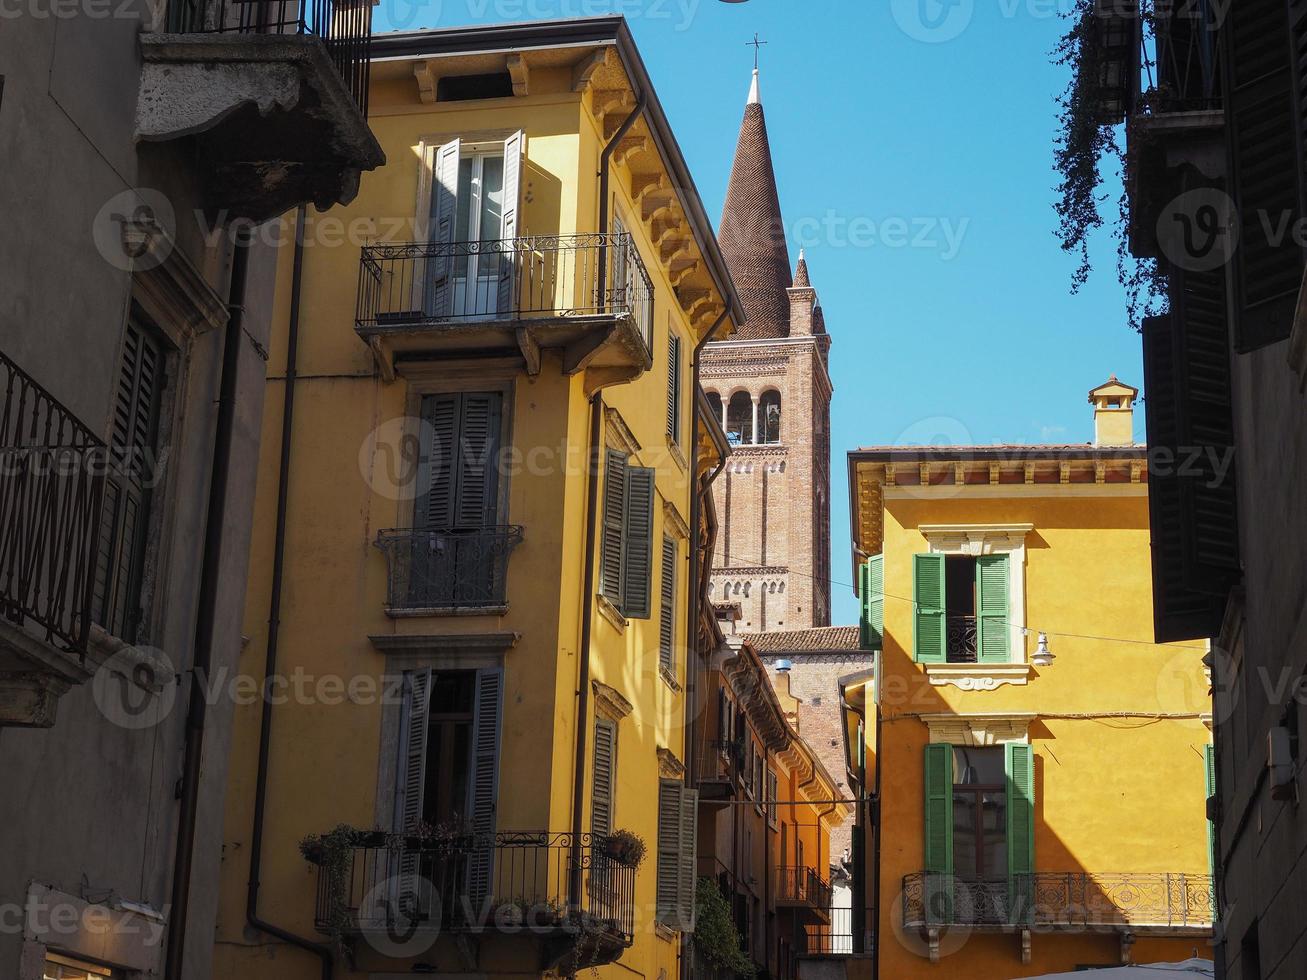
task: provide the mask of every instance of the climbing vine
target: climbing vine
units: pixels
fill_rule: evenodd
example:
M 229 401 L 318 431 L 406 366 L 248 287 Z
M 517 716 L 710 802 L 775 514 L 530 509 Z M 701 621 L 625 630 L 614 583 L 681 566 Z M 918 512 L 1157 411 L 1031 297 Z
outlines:
M 709 877 L 699 877 L 695 897 L 695 927 L 693 942 L 696 949 L 709 964 L 742 980 L 748 980 L 756 975 L 755 966 L 742 949 L 741 937 L 732 920 L 729 906 L 715 881 Z

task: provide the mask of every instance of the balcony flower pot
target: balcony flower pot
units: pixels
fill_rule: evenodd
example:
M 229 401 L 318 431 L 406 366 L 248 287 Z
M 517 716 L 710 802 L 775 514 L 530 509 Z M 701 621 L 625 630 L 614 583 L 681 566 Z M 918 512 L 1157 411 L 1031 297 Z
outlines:
M 604 839 L 600 851 L 610 859 L 626 867 L 637 868 L 642 864 L 647 850 L 645 842 L 640 836 L 625 830 L 618 830 Z

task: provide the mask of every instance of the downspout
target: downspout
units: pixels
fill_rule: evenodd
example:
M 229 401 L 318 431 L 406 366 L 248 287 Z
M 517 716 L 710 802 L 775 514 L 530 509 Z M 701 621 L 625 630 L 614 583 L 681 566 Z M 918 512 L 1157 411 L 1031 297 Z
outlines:
M 329 946 L 312 941 L 260 919 L 258 910 L 264 823 L 265 819 L 272 717 L 272 701 L 268 685 L 276 673 L 284 565 L 288 491 L 303 266 L 306 208 L 303 204 L 297 210 L 283 404 L 275 531 L 269 613 L 253 820 L 251 834 L 250 867 L 246 901 L 246 922 L 251 927 L 320 958 L 322 980 L 331 980 L 334 970 L 333 952 Z M 169 975 L 168 980 L 181 980 L 180 976 Z
M 223 542 L 228 476 L 230 469 L 239 360 L 250 247 L 248 233 L 239 232 L 234 246 L 228 297 L 228 318 L 225 330 L 215 432 L 195 626 L 193 663 L 189 672 L 189 687 L 177 837 L 174 856 L 169 936 L 164 975 L 169 980 L 182 978 L 205 733 L 208 705 L 204 690 L 212 670 L 213 642 Z
M 882 836 L 881 775 L 884 768 L 884 747 L 882 739 L 883 729 L 882 712 L 877 698 L 875 747 L 876 759 L 875 788 L 870 801 L 874 818 L 871 822 L 875 875 L 872 882 L 872 909 L 873 913 L 872 934 L 873 953 L 872 966 L 872 980 L 878 980 L 881 948 L 880 938 L 881 904 L 881 846 Z M 878 675 L 874 680 L 876 691 L 880 690 L 881 679 Z M 865 802 L 859 801 L 859 818 L 861 821 Z
M 596 392 L 591 398 L 590 445 L 587 455 L 591 468 L 588 478 L 582 621 L 580 638 L 575 751 L 573 780 L 571 870 L 569 878 L 569 906 L 580 909 L 583 885 L 582 845 L 586 750 L 590 693 L 591 620 L 594 613 L 595 551 L 598 506 L 599 458 L 603 404 L 602 393 Z M 599 173 L 600 195 L 598 218 L 598 234 L 605 235 L 609 222 L 609 198 L 611 157 L 619 144 L 645 110 L 648 97 L 641 93 L 633 110 L 601 152 Z M 606 292 L 607 248 L 598 249 L 597 274 L 598 297 L 602 308 Z

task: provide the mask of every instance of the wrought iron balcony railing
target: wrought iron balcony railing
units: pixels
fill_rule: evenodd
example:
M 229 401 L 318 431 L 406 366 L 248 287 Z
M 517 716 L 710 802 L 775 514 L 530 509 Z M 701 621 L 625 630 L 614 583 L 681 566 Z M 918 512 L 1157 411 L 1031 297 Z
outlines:
M 1157 4 L 1149 0 L 1099 0 L 1096 12 L 1100 35 L 1100 68 L 1107 120 L 1119 122 L 1125 116 L 1216 110 L 1222 109 L 1220 23 L 1216 4 L 1184 3 Z
M 173 33 L 226 33 L 272 35 L 299 35 L 319 38 L 362 115 L 366 118 L 368 106 L 372 0 L 215 0 L 208 4 L 203 0 L 175 0 L 168 5 L 166 31 Z
M 386 556 L 388 571 L 387 607 L 394 613 L 417 614 L 425 610 L 479 609 L 506 606 L 506 577 L 509 555 L 524 537 L 521 526 L 495 526 L 478 528 L 441 530 L 404 529 L 380 531 L 376 543 Z
M 468 242 L 392 244 L 365 246 L 362 253 L 357 319 L 360 329 L 392 325 L 429 326 L 465 321 L 571 318 L 607 315 L 632 318 L 648 353 L 651 346 L 653 284 L 630 234 L 595 233 Z
M 609 943 L 610 955 L 633 942 L 636 869 L 607 856 L 603 839 L 581 836 L 582 891 L 579 906 L 569 904 L 568 889 L 573 863 L 572 835 L 566 833 L 526 832 L 457 836 L 435 839 L 404 838 L 379 832 L 349 851 L 343 862 L 325 858 L 319 865 L 315 923 L 320 932 L 355 935 L 371 932 L 411 932 L 422 928 L 438 932 L 536 936 L 545 939 L 562 935 L 587 935 Z
M 814 868 L 781 866 L 773 869 L 773 888 L 775 900 L 779 903 L 803 905 L 828 914 L 831 906 L 832 892 L 830 884 L 818 874 Z
M 903 918 L 905 927 L 951 926 L 1080 929 L 1134 927 L 1202 929 L 1211 927 L 1213 921 L 1212 880 L 1209 875 L 1153 873 L 1128 874 L 1064 873 L 1036 873 L 989 880 L 967 880 L 951 874 L 914 873 L 904 877 Z
M 0 544 L 0 615 L 21 629 L 32 629 L 48 643 L 85 655 L 90 630 L 95 559 L 108 458 L 103 442 L 6 355 L 0 353 Z
M 978 629 L 976 617 L 967 615 L 947 615 L 946 620 L 947 639 L 946 654 L 948 663 L 977 663 L 979 654 Z

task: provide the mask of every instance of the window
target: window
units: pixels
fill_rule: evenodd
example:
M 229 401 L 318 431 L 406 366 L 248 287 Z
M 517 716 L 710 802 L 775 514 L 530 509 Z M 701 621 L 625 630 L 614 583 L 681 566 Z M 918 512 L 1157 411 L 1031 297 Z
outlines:
M 750 445 L 754 443 L 754 404 L 749 394 L 742 391 L 734 394 L 729 401 L 726 418 L 726 431 L 729 442 L 733 445 Z
M 626 618 L 650 618 L 655 470 L 631 466 L 627 454 L 614 450 L 608 450 L 604 481 L 601 592 Z
M 100 978 L 112 978 L 121 977 L 119 973 L 108 968 L 73 959 L 56 953 L 47 953 L 42 972 L 42 980 L 100 980 Z
M 975 558 L 937 554 L 914 555 L 914 641 L 916 660 L 922 663 L 1005 663 L 1010 661 L 1011 629 L 1009 606 L 1010 582 L 1010 556 L 1006 554 L 988 555 Z
M 860 645 L 863 650 L 874 651 L 883 649 L 884 621 L 884 562 L 882 554 L 871 557 L 859 567 L 858 587 L 861 611 L 860 622 Z
M 431 318 L 462 317 L 492 317 L 511 313 L 516 299 L 514 252 L 496 243 L 516 239 L 523 135 L 520 131 L 502 143 L 465 144 L 457 139 L 440 147 L 436 154 L 428 227 L 432 247 L 426 268 L 424 309 Z
M 606 837 L 612 833 L 613 827 L 614 791 L 617 751 L 617 725 L 609 719 L 596 719 L 594 735 L 594 757 L 591 832 L 598 837 Z
M 778 777 L 774 770 L 768 769 L 766 776 L 766 810 L 768 824 L 773 828 L 777 827 L 778 811 L 777 799 L 778 795 Z
M 1007 872 L 1006 774 L 1003 748 L 954 747 L 953 821 L 954 873 L 960 878 L 971 881 L 1005 879 Z
M 759 442 L 768 445 L 778 445 L 781 441 L 781 397 L 778 391 L 771 390 L 764 393 L 759 403 L 760 426 L 761 430 Z
M 512 76 L 507 72 L 459 76 L 443 76 L 437 81 L 436 102 L 466 101 L 470 100 L 513 97 Z
M 707 394 L 707 399 L 716 421 L 724 427 L 725 421 L 723 401 L 721 395 L 714 391 Z
M 662 553 L 659 646 L 659 667 L 665 678 L 674 682 L 676 678 L 676 659 L 675 626 L 677 547 L 675 542 L 670 536 L 664 536 Z
M 679 445 L 681 438 L 682 367 L 681 360 L 681 338 L 674 332 L 670 332 L 668 341 L 667 437 L 674 444 Z
M 678 781 L 665 779 L 660 782 L 659 794 L 657 876 L 656 881 L 656 917 L 660 923 L 685 932 L 694 931 L 694 894 L 696 878 L 696 848 L 698 793 Z
M 134 314 L 128 321 L 113 414 L 109 448 L 111 464 L 105 486 L 93 596 L 93 619 L 111 634 L 131 643 L 136 641 L 141 615 L 141 589 L 151 498 L 157 475 L 159 410 L 164 382 L 164 351 L 149 328 Z

